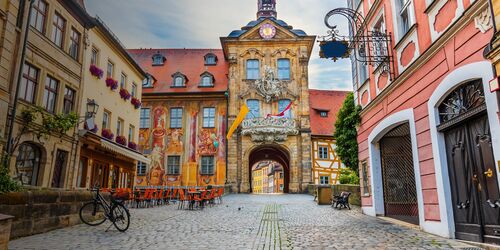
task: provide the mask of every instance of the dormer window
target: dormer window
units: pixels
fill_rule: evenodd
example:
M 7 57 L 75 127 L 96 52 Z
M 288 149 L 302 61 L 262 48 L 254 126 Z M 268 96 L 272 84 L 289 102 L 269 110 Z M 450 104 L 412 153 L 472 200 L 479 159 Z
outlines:
M 153 54 L 152 61 L 153 59 L 153 64 L 151 65 L 156 66 L 160 66 L 165 64 L 163 63 L 167 60 L 166 59 L 163 55 L 159 53 L 159 50 L 154 56 Z
M 205 65 L 216 65 L 217 63 L 217 58 L 215 54 L 210 53 L 206 55 L 205 55 L 204 59 L 205 61 Z
M 214 77 L 211 73 L 207 72 L 204 72 L 204 73 L 199 76 L 201 76 L 200 81 L 199 87 L 213 87 L 215 82 Z
M 320 111 L 320 117 L 327 117 L 328 116 L 328 112 L 326 111 Z
M 145 79 L 143 81 L 143 87 L 148 88 L 152 88 L 153 86 L 154 80 L 152 75 L 148 74 L 147 74 Z
M 179 72 L 176 72 L 176 73 L 172 75 L 173 79 L 173 82 L 172 87 L 178 88 L 179 87 L 184 87 L 186 86 L 187 78 L 185 75 Z

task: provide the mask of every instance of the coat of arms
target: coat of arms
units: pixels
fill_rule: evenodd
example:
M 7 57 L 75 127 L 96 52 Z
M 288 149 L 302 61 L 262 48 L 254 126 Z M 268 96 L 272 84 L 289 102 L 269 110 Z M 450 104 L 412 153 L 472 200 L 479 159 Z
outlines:
M 258 94 L 262 96 L 267 103 L 269 103 L 274 99 L 278 99 L 282 95 L 286 88 L 285 84 L 280 80 L 275 78 L 275 74 L 272 68 L 266 65 L 265 70 L 265 74 L 263 78 L 259 79 L 254 82 L 253 87 L 257 90 Z

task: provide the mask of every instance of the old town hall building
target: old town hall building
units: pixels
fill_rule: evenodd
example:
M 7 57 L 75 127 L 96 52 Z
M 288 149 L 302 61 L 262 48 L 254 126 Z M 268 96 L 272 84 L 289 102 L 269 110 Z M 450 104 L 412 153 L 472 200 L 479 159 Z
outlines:
M 335 117 L 346 92 L 325 96 L 339 99 L 336 104 L 317 109 L 310 109 L 310 94 L 308 78 L 308 65 L 316 38 L 277 19 L 276 4 L 274 0 L 259 0 L 257 19 L 221 38 L 222 49 L 133 49 L 128 51 L 150 75 L 143 85 L 143 100 L 139 136 L 139 149 L 151 158 L 151 165 L 139 164 L 136 185 L 165 185 L 172 186 L 219 185 L 230 184 L 233 192 L 252 192 L 252 167 L 263 161 L 274 161 L 284 168 L 284 192 L 305 192 L 308 184 L 319 180 L 313 172 L 313 152 L 311 131 L 322 131 L 323 149 L 330 150 L 322 153 L 323 159 L 331 156 L 333 161 L 336 157 L 332 140 L 325 140 L 325 136 L 332 138 L 334 123 L 325 117 Z M 245 104 L 250 111 L 235 134 L 226 143 L 226 132 Z M 333 183 L 336 179 L 336 171 L 341 165 L 337 159 L 337 164 L 328 164 L 317 169 L 323 173 L 322 183 Z M 315 124 L 311 124 L 310 112 L 316 112 Z M 314 95 L 320 95 L 322 91 L 314 90 Z M 322 129 L 313 129 L 317 125 Z

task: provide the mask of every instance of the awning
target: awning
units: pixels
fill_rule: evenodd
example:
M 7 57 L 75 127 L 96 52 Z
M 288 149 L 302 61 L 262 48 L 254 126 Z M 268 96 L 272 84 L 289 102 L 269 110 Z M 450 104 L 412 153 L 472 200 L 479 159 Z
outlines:
M 150 164 L 150 159 L 149 159 L 142 155 L 129 149 L 122 147 L 104 139 L 101 139 L 101 146 L 113 152 L 132 159 L 148 164 Z

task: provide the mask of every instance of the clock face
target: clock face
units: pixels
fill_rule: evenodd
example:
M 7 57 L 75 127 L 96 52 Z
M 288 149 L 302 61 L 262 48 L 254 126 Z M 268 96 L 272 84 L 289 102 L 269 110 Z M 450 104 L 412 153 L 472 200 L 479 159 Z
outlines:
M 265 24 L 261 26 L 260 31 L 260 36 L 265 39 L 271 39 L 275 37 L 276 33 L 276 29 L 273 25 L 269 24 Z

